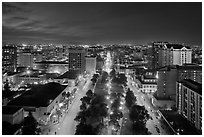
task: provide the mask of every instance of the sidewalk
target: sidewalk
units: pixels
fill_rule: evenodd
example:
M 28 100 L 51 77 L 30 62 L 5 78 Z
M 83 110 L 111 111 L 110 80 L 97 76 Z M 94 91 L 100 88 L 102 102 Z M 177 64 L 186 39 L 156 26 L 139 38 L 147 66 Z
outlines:
M 68 114 L 70 110 L 70 108 L 71 108 L 78 97 L 79 96 L 79 92 L 78 94 L 77 92 L 75 97 L 71 102 L 71 103 L 68 108 L 65 112 L 62 112 L 62 116 L 60 117 L 58 122 L 53 122 L 49 121 L 49 124 L 46 125 L 42 127 L 42 131 L 41 134 L 44 135 L 55 135 L 55 132 L 57 131 L 52 131 L 52 127 L 53 128 L 61 123 L 65 118 L 66 114 Z

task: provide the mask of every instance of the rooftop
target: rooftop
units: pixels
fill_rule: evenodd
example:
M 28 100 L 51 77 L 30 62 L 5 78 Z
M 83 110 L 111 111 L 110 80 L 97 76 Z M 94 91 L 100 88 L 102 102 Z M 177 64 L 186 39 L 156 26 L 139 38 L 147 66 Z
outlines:
M 201 70 L 202 72 L 202 66 L 201 66 L 194 64 L 184 64 L 186 65 L 178 66 L 179 71 L 180 70 Z
M 149 82 L 141 81 L 142 84 L 150 84 L 157 85 L 157 82 Z
M 2 114 L 11 114 L 12 115 L 21 109 L 23 108 L 21 107 L 19 107 L 15 106 L 17 107 L 13 106 L 3 106 L 2 109 Z
M 166 47 L 170 49 L 170 48 L 177 49 L 182 49 L 184 47 L 188 49 L 190 49 L 190 47 L 187 47 L 183 45 L 179 44 L 166 44 Z
M 71 70 L 64 73 L 64 74 L 56 78 L 59 79 L 76 79 L 78 77 L 79 71 L 77 70 Z
M 33 77 L 38 78 L 44 74 L 42 73 L 33 73 L 31 74 L 26 74 L 19 76 L 22 77 L 26 77 L 35 78 Z
M 178 67 L 178 65 L 171 65 L 169 66 L 165 66 L 158 69 L 158 71 L 171 71 L 171 69 L 177 69 Z
M 18 72 L 9 72 L 8 71 L 7 76 L 17 75 L 15 74 L 21 74 Z
M 57 61 L 42 61 L 38 62 L 35 62 L 35 64 L 69 64 L 67 62 Z
M 32 85 L 30 90 L 29 90 L 17 98 L 8 103 L 8 105 L 23 106 L 30 106 L 41 107 L 45 107 L 49 105 L 66 87 L 67 86 L 61 85 L 62 84 L 51 82 L 53 83 L 49 83 L 42 85 Z
M 202 95 L 202 84 L 201 84 L 190 79 L 185 79 L 178 82 L 181 83 L 185 86 L 197 93 L 201 95 Z
M 84 56 L 87 58 L 95 58 L 97 57 L 92 55 L 90 56 Z

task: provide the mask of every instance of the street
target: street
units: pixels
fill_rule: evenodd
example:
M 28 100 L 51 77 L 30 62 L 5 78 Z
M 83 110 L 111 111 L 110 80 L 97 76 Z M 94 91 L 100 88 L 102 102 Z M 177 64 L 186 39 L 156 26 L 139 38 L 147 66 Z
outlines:
M 163 125 L 159 119 L 157 112 L 157 109 L 153 107 L 150 101 L 148 96 L 144 94 L 139 91 L 138 90 L 135 86 L 132 86 L 132 83 L 134 83 L 134 81 L 130 79 L 130 77 L 126 75 L 127 77 L 128 84 L 127 84 L 129 88 L 133 91 L 137 99 L 137 104 L 142 106 L 146 106 L 145 107 L 148 111 L 148 112 L 152 118 L 147 121 L 146 126 L 150 132 L 154 135 L 168 135 L 173 133 L 169 133 L 169 131 L 167 131 L 165 127 L 167 125 Z

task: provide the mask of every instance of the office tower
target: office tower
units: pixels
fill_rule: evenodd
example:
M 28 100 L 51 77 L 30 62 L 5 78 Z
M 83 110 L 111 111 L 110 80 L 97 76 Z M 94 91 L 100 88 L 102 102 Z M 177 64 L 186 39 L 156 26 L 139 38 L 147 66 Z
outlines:
M 17 47 L 14 45 L 3 45 L 2 50 L 2 70 L 4 71 L 8 70 L 6 71 L 11 71 L 11 72 L 15 71 L 15 70 L 17 66 Z
M 78 73 L 83 73 L 85 70 L 85 51 L 84 49 L 74 48 L 70 48 L 69 51 L 69 70 L 77 70 L 80 72 Z
M 33 54 L 31 53 L 23 53 L 25 52 L 19 54 L 19 64 L 18 62 L 19 66 L 24 67 L 31 67 L 32 69 L 33 65 Z
M 86 56 L 86 66 L 85 64 L 86 68 L 86 72 L 92 74 L 96 72 L 96 56 Z
M 177 80 L 178 74 L 177 70 L 177 66 L 166 66 L 168 67 L 161 68 L 158 72 L 157 89 L 157 95 L 158 99 L 174 99 L 176 94 L 176 85 L 175 85 Z
M 33 52 L 33 61 L 35 62 L 39 62 L 43 60 L 42 53 L 41 51 L 37 51 Z
M 153 41 L 152 46 L 149 50 L 148 53 L 149 51 L 148 59 L 150 60 L 151 66 L 150 64 L 150 69 L 154 69 L 154 70 L 158 68 L 159 68 L 159 50 L 166 44 L 168 44 L 168 42 L 154 42 Z
M 186 80 L 178 81 L 176 84 L 176 106 L 178 110 L 179 114 L 180 114 L 194 125 L 198 130 L 202 132 L 202 84 L 195 82 L 189 79 L 184 79 Z

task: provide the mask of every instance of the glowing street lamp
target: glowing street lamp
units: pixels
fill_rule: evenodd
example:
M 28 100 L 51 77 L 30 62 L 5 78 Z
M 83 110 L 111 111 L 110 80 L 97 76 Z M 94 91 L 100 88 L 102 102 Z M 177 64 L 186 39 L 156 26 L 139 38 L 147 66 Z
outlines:
M 30 75 L 31 73 L 30 69 L 29 71 L 28 69 L 26 72 L 27 75 Z
M 159 78 L 158 73 L 158 71 L 155 77 L 158 79 Z

